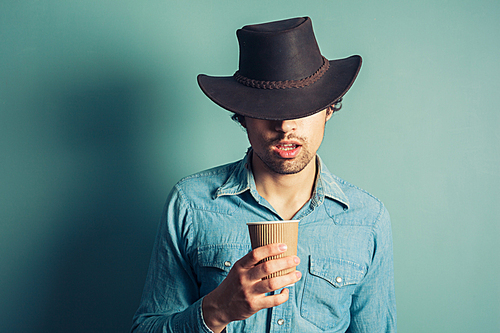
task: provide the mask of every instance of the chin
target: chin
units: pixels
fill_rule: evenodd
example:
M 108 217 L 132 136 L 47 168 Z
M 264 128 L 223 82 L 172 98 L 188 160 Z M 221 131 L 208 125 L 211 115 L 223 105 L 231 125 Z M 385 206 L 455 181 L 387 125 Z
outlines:
M 270 170 L 278 174 L 286 175 L 290 175 L 299 173 L 306 168 L 310 161 L 298 160 L 300 161 L 284 161 L 286 162 L 281 161 L 273 162 L 275 161 L 268 162 L 270 163 L 265 162 L 265 163 Z

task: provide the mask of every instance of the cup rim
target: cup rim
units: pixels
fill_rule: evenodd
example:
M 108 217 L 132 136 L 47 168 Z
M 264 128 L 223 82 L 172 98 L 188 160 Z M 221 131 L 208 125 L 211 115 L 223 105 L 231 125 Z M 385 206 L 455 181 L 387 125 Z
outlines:
M 297 223 L 301 220 L 278 220 L 276 221 L 263 221 L 253 222 L 249 222 L 245 223 L 248 225 L 255 225 L 272 224 L 290 223 Z

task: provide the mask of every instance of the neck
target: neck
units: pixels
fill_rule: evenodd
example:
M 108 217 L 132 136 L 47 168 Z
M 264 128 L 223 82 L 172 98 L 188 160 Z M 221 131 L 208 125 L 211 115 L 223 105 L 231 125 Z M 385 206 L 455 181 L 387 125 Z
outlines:
M 252 153 L 252 169 L 258 193 L 269 202 L 281 217 L 286 220 L 292 218 L 311 198 L 314 188 L 317 170 L 316 163 L 316 158 L 313 158 L 307 166 L 299 172 L 294 174 L 279 174 L 272 171 L 262 162 L 258 156 Z

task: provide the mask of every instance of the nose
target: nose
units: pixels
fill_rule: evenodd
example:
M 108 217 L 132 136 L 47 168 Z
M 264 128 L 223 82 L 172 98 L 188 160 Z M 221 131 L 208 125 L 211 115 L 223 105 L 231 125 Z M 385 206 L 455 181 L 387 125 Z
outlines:
M 292 120 L 275 121 L 275 129 L 276 131 L 286 133 L 295 130 L 297 127 L 297 123 L 296 121 L 292 119 Z

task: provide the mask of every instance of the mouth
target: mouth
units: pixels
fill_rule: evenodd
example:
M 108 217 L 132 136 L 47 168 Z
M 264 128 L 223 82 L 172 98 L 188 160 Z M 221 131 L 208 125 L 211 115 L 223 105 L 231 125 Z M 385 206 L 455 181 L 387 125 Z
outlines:
M 280 143 L 274 146 L 274 150 L 278 156 L 279 155 L 282 158 L 294 158 L 299 154 L 301 147 L 302 146 L 296 143 Z
M 298 147 L 297 146 L 296 144 L 279 144 L 281 145 L 277 145 L 277 148 L 284 151 L 290 151 Z

